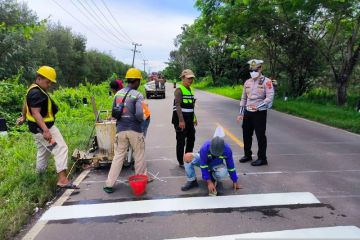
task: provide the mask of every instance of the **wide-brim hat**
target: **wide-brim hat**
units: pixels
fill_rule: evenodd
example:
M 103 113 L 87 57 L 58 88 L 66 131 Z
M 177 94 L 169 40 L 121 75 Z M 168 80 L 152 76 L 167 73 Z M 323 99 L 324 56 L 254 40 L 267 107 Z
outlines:
M 188 78 L 195 78 L 195 76 L 192 70 L 188 69 L 184 69 L 186 70 L 183 70 L 180 76 L 181 79 L 183 77 Z

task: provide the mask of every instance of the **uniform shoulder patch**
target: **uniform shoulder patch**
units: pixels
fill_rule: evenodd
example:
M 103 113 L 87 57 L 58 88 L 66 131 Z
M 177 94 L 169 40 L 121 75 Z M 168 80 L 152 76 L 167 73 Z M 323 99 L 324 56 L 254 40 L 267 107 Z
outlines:
M 269 89 L 271 89 L 273 86 L 271 81 L 267 81 L 266 83 L 266 87 Z

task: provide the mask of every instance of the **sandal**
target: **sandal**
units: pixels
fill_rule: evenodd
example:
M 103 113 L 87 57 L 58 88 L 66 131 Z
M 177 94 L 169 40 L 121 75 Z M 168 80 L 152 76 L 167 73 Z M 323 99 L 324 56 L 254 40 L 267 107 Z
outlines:
M 81 189 L 79 187 L 69 182 L 68 184 L 64 185 L 57 185 L 58 188 L 67 189 Z

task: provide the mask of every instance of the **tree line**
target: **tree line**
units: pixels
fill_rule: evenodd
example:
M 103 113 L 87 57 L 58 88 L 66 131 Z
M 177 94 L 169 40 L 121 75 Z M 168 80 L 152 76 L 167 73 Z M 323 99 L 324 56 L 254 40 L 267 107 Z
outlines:
M 19 82 L 27 85 L 34 80 L 36 69 L 42 65 L 48 65 L 54 67 L 57 72 L 57 76 L 58 86 L 68 86 L 73 87 L 86 82 L 97 84 L 109 78 L 114 74 L 120 76 L 125 75 L 126 71 L 130 66 L 118 61 L 113 57 L 107 54 L 94 50 L 86 50 L 86 38 L 82 35 L 73 33 L 70 28 L 62 26 L 60 23 L 51 23 L 46 19 L 40 21 L 35 13 L 27 7 L 26 3 L 19 3 L 14 0 L 0 0 L 0 81 L 16 76 L 20 76 Z
M 347 102 L 348 89 L 359 85 L 359 76 L 360 70 L 358 65 L 360 52 L 360 0 L 320 0 L 316 1 L 298 0 L 197 0 L 195 5 L 202 12 L 192 25 L 183 25 L 181 34 L 176 37 L 175 42 L 176 50 L 171 51 L 168 66 L 163 73 L 169 78 L 177 78 L 182 69 L 191 68 L 196 71 L 197 77 L 206 77 L 211 80 L 213 85 L 232 85 L 241 83 L 249 77 L 247 61 L 252 58 L 264 59 L 267 67 L 266 74 L 280 81 L 280 91 L 289 96 L 300 96 L 314 87 L 324 86 L 336 89 L 336 100 L 339 105 L 343 105 Z

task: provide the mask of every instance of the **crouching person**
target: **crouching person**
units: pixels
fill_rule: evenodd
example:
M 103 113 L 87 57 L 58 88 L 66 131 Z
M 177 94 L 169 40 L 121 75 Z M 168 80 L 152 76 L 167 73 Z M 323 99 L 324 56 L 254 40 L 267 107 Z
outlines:
M 195 166 L 200 167 L 202 175 L 203 180 L 207 182 L 208 189 L 209 191 L 209 195 L 217 195 L 217 191 L 216 188 L 217 182 L 222 180 L 229 175 L 233 183 L 232 187 L 236 190 L 242 188 L 238 183 L 238 177 L 236 171 L 230 146 L 226 143 L 222 137 L 216 136 L 210 140 L 206 141 L 202 146 L 199 153 L 187 153 L 184 155 L 185 169 L 187 180 L 186 184 L 180 189 L 183 191 L 187 191 L 193 188 L 198 186 L 195 171 Z

